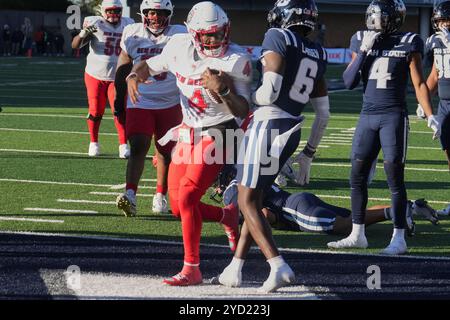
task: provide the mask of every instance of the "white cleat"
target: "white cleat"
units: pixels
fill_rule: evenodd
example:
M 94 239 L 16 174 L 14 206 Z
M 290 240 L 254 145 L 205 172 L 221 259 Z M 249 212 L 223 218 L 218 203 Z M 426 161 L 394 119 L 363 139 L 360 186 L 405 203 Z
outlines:
M 381 254 L 390 255 L 401 255 L 407 253 L 407 245 L 405 240 L 403 239 L 399 239 L 401 240 L 392 240 L 390 244 L 385 249 L 380 252 Z
M 227 266 L 218 278 L 219 283 L 225 286 L 230 287 L 240 287 L 242 283 L 242 272 L 238 272 L 235 268 L 228 268 Z
M 122 159 L 128 159 L 130 154 L 130 151 L 127 144 L 120 144 L 119 147 L 119 157 Z
M 349 237 L 343 239 L 335 242 L 330 242 L 326 245 L 330 248 L 336 249 L 355 248 L 361 248 L 366 249 L 368 246 L 368 242 L 366 237 L 365 236 L 361 236 L 357 238 L 349 236 Z
M 279 173 L 275 180 L 275 182 L 278 186 L 282 188 L 287 186 L 287 180 L 285 176 L 281 173 Z
M 89 155 L 91 157 L 96 157 L 100 155 L 100 148 L 99 144 L 95 142 L 91 142 L 89 146 L 88 156 Z
M 169 210 L 167 201 L 166 196 L 160 193 L 156 193 L 153 198 L 152 211 L 155 213 L 168 213 Z
M 136 197 L 133 195 L 129 193 L 123 193 L 116 198 L 116 202 L 118 209 L 122 210 L 122 211 L 126 217 L 132 217 L 136 216 L 137 210 Z
M 273 292 L 282 287 L 290 285 L 295 283 L 295 275 L 291 268 L 290 268 L 288 264 L 285 264 L 276 270 L 271 270 L 269 276 L 265 282 L 264 282 L 262 287 L 258 288 L 258 292 L 263 293 L 269 293 Z
M 436 214 L 441 215 L 449 216 L 450 214 L 450 203 L 446 208 L 442 210 L 438 210 L 436 213 Z

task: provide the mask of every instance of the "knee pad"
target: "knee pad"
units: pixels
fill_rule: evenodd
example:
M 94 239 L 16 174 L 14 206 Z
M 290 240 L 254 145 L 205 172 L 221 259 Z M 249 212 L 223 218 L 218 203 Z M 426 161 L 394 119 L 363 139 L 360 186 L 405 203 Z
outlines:
M 89 114 L 87 118 L 89 120 L 94 122 L 98 122 L 101 121 L 103 116 L 102 115 L 96 116 L 95 116 L 91 114 Z
M 386 161 L 384 163 L 384 167 L 387 178 L 387 181 L 392 193 L 397 192 L 404 190 L 405 190 L 404 179 L 404 164 L 402 163 L 397 163 Z
M 368 160 L 352 159 L 352 165 L 350 181 L 351 186 L 360 186 L 362 185 L 367 184 L 369 173 L 373 162 Z

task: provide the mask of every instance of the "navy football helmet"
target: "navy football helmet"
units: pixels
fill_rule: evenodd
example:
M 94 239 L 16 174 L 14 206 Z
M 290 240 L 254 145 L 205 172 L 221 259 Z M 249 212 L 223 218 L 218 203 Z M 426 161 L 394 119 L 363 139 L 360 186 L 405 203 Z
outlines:
M 434 30 L 439 31 L 439 21 L 442 20 L 450 20 L 450 1 L 445 1 L 441 2 L 435 6 L 431 20 Z
M 366 10 L 366 25 L 368 30 L 372 30 L 381 32 L 385 34 L 390 34 L 396 32 L 403 24 L 405 20 L 406 14 L 406 8 L 402 0 L 373 0 Z
M 270 28 L 287 28 L 295 26 L 302 26 L 306 34 L 314 30 L 318 19 L 318 10 L 314 0 L 278 0 L 269 12 L 267 20 Z

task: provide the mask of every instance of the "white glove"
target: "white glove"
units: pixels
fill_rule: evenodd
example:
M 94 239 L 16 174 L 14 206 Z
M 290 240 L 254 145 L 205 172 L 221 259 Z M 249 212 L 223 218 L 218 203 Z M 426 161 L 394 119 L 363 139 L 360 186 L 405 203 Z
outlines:
M 83 39 L 89 36 L 94 33 L 98 30 L 96 26 L 92 25 L 81 30 L 79 34 L 80 38 Z
M 440 28 L 440 31 L 436 32 L 436 37 L 440 39 L 447 48 L 450 48 L 450 33 L 448 29 L 446 28 Z
M 299 165 L 299 169 L 297 173 L 296 174 L 296 182 L 302 186 L 309 183 L 310 175 L 310 169 L 313 158 L 311 156 L 311 158 L 305 155 L 303 151 L 299 154 L 298 154 L 295 160 Z
M 428 116 L 428 127 L 432 129 L 434 133 L 433 136 L 433 140 L 434 140 L 440 137 L 441 133 L 441 124 L 437 121 L 433 115 L 432 114 L 429 118 Z
M 381 33 L 382 32 L 370 31 L 365 31 L 364 34 L 360 48 L 360 51 L 364 52 L 368 52 L 373 46 L 376 40 Z
M 426 116 L 422 106 L 419 103 L 417 106 L 416 113 L 417 117 L 421 119 L 426 119 Z

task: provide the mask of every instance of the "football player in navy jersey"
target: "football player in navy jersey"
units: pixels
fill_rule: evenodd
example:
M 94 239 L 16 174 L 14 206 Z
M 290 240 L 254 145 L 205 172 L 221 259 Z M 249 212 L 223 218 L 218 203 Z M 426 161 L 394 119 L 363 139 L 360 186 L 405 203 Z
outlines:
M 238 159 L 237 178 L 239 185 L 239 196 L 238 202 L 245 219 L 241 232 L 246 236 L 250 234 L 266 258 L 271 268 L 269 276 L 259 291 L 272 292 L 283 286 L 293 283 L 295 279 L 295 274 L 279 253 L 272 236 L 270 226 L 262 213 L 264 189 L 270 187 L 288 158 L 295 152 L 300 141 L 300 129 L 303 119 L 301 112 L 310 100 L 315 109 L 329 110 L 328 94 L 324 75 L 328 58 L 325 51 L 319 44 L 310 41 L 305 37 L 315 28 L 318 12 L 314 0 L 278 0 L 269 14 L 268 19 L 270 28 L 265 35 L 262 47 L 262 56 L 259 63 L 262 70 L 262 80 L 260 86 L 252 95 L 252 100 L 256 106 L 253 117 L 243 141 Z M 311 162 L 317 144 L 313 146 L 307 145 L 301 156 Z M 240 262 L 233 259 L 231 265 Z
M 437 91 L 440 99 L 437 118 L 441 126 L 441 132 L 440 139 L 442 147 L 447 156 L 448 166 L 450 171 L 450 1 L 442 1 L 433 9 L 432 23 L 433 27 L 436 32 L 427 39 L 426 46 L 426 52 L 429 53 L 433 60 L 432 68 L 427 80 L 427 86 L 433 96 Z M 418 109 L 422 109 L 420 105 Z
M 384 167 L 391 194 L 392 212 L 394 219 L 394 231 L 390 243 L 381 253 L 395 255 L 407 252 L 407 245 L 404 237 L 406 221 L 407 195 L 404 180 L 404 167 L 406 155 L 408 130 L 409 128 L 406 101 L 406 90 L 409 73 L 419 102 L 423 107 L 428 120 L 428 126 L 439 135 L 439 124 L 433 115 L 429 92 L 422 71 L 423 42 L 418 34 L 398 32 L 404 21 L 406 13 L 405 4 L 400 0 L 373 0 L 366 11 L 366 24 L 368 31 L 359 31 L 351 38 L 352 61 L 343 74 L 344 82 L 347 88 L 354 89 L 362 79 L 363 85 L 363 105 L 352 146 L 352 167 L 350 180 L 351 188 L 351 204 L 353 224 L 351 234 L 343 240 L 327 243 L 330 248 L 348 248 L 355 247 L 366 248 L 368 244 L 365 234 L 364 219 L 368 198 L 367 181 L 372 163 L 382 148 L 384 157 Z

